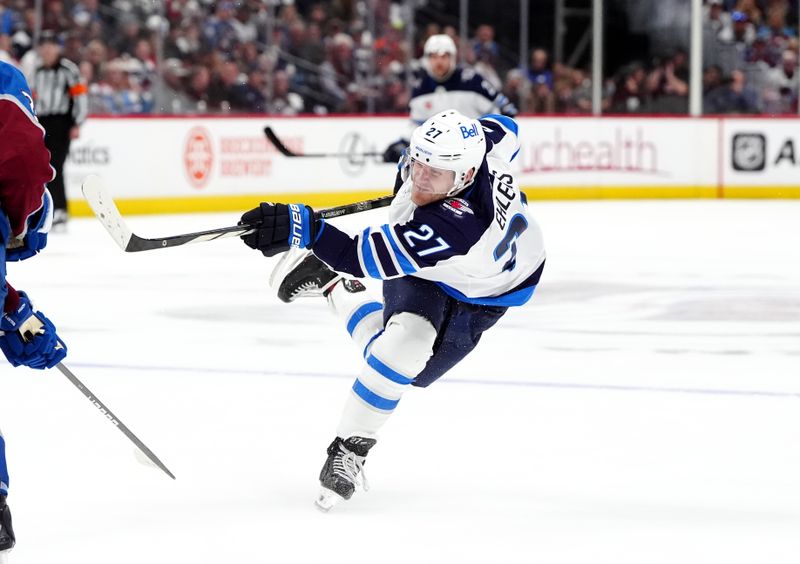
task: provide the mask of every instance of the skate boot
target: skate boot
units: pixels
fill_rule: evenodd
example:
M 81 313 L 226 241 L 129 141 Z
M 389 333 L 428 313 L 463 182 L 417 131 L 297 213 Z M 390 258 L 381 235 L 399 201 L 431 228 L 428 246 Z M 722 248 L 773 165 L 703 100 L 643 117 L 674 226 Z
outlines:
M 67 211 L 63 209 L 57 209 L 53 211 L 53 216 L 52 225 L 50 231 L 53 233 L 62 233 L 66 232 L 67 228 L 67 222 L 68 218 Z
M 315 503 L 320 510 L 326 512 L 342 500 L 350 500 L 357 486 L 361 485 L 366 492 L 369 488 L 363 468 L 368 451 L 376 444 L 377 440 L 360 437 L 351 437 L 345 440 L 337 437 L 327 449 L 328 457 L 320 473 L 321 491 Z
M 15 537 L 12 526 L 12 520 L 10 510 L 6 503 L 6 499 L 5 496 L 0 495 L 0 558 L 2 558 L 3 552 L 11 549 L 15 544 Z
M 302 249 L 291 249 L 285 253 L 276 266 L 270 277 L 270 286 L 277 291 L 278 298 L 287 303 L 291 302 L 300 297 L 311 296 L 324 296 L 342 277 L 309 251 Z

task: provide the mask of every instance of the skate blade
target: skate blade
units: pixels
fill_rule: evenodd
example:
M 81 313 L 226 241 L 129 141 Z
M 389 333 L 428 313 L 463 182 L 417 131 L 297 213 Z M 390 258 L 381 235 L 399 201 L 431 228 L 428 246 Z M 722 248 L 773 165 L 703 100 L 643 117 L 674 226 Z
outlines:
M 9 564 L 9 560 L 8 555 L 11 551 L 11 549 L 6 550 L 0 551 L 0 564 Z
M 336 505 L 345 499 L 331 490 L 322 487 L 314 505 L 321 511 L 327 513 Z

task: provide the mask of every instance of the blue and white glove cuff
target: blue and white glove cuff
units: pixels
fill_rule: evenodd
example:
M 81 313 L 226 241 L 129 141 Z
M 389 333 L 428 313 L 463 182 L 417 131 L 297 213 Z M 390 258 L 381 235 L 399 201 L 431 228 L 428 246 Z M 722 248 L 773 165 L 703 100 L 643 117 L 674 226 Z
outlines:
M 306 248 L 313 243 L 312 239 L 313 223 L 315 219 L 312 215 L 309 208 L 302 204 L 289 204 L 289 215 L 290 225 L 288 242 L 290 246 L 295 247 Z

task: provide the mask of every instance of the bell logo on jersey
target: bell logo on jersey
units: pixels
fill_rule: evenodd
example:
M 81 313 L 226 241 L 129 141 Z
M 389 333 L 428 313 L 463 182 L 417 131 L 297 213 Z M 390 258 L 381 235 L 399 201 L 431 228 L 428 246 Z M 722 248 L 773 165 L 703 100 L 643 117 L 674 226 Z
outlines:
M 467 139 L 473 137 L 478 137 L 479 133 L 477 124 L 473 124 L 471 127 L 461 126 L 460 127 L 463 139 Z

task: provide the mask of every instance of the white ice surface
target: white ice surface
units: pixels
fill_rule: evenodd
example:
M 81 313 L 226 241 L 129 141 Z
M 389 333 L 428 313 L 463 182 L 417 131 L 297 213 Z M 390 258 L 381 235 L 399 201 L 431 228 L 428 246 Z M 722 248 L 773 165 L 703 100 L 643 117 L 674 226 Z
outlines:
M 11 475 L 11 504 L 19 541 L 12 564 L 271 563 L 328 563 L 797 564 L 800 550 L 800 202 L 672 201 L 668 202 L 531 203 L 544 229 L 549 258 L 540 287 L 528 306 L 511 311 L 464 362 L 431 388 L 408 392 L 369 458 L 367 469 L 372 489 L 324 515 L 313 508 L 318 476 L 344 400 L 360 365 L 360 356 L 321 299 L 282 305 L 265 290 L 272 263 L 234 239 L 135 254 L 121 252 L 94 219 L 73 220 L 37 259 L 9 266 L 9 281 L 28 293 L 57 326 L 70 351 L 66 364 L 177 474 L 177 481 L 138 463 L 132 445 L 57 371 L 42 373 L 0 365 L 0 426 L 5 434 Z M 127 218 L 135 233 L 153 237 L 234 224 L 235 214 Z M 348 221 L 380 223 L 381 211 L 349 217 Z

